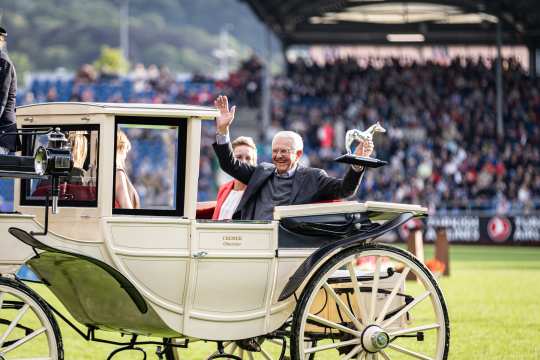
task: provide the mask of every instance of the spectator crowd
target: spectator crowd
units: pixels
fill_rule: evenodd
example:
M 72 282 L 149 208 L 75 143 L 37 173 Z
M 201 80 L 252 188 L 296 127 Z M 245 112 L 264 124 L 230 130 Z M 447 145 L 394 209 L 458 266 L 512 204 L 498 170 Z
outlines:
M 337 176 L 343 175 L 345 167 L 331 160 L 344 152 L 345 131 L 352 128 L 364 129 L 378 121 L 387 129 L 387 133 L 375 135 L 375 157 L 389 161 L 389 165 L 366 173 L 359 196 L 363 199 L 425 204 L 440 211 L 462 209 L 528 212 L 540 208 L 540 101 L 540 80 L 530 76 L 516 59 L 503 60 L 503 132 L 497 133 L 495 66 L 490 59 L 455 59 L 446 64 L 430 62 L 420 64 L 399 59 L 364 59 L 361 63 L 356 59 L 337 59 L 322 65 L 301 58 L 287 64 L 286 73 L 273 78 L 271 89 L 271 125 L 261 131 L 259 142 L 260 158 L 269 160 L 271 137 L 280 129 L 290 129 L 299 132 L 305 140 L 305 162 L 312 166 L 320 167 Z M 84 66 L 68 81 L 34 81 L 26 94 L 22 94 L 19 103 L 50 101 L 88 101 L 211 104 L 217 94 L 227 94 L 236 105 L 250 107 L 260 107 L 263 66 L 255 56 L 244 62 L 226 81 L 219 81 L 200 75 L 181 81 L 165 67 L 136 65 L 129 76 L 100 80 L 90 66 Z M 214 132 L 211 126 L 204 127 L 201 154 L 200 201 L 214 198 L 216 166 L 211 148 Z
M 498 135 L 496 115 L 496 79 L 494 62 L 484 59 L 455 59 L 448 64 L 403 62 L 397 59 L 387 59 L 377 63 L 369 61 L 362 67 L 355 59 L 341 59 L 321 65 L 301 59 L 288 64 L 287 74 L 274 79 L 272 90 L 272 123 L 265 140 L 269 141 L 275 129 L 288 128 L 301 132 L 306 143 L 306 158 L 310 165 L 327 169 L 339 176 L 344 168 L 331 160 L 344 151 L 345 130 L 353 128 L 364 129 L 378 121 L 388 129 L 388 133 L 375 136 L 376 157 L 389 161 L 389 165 L 380 169 L 367 172 L 359 197 L 364 199 L 424 204 L 439 210 L 463 209 L 509 211 L 529 211 L 540 208 L 540 118 L 540 80 L 530 77 L 516 59 L 506 59 L 503 64 L 503 132 Z

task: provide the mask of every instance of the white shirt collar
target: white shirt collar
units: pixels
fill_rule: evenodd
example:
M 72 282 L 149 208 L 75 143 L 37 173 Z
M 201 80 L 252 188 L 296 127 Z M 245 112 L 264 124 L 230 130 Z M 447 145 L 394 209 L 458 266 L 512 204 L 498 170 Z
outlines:
M 290 178 L 294 176 L 296 172 L 298 167 L 298 163 L 296 163 L 294 167 L 290 169 L 284 174 L 280 174 L 277 172 L 277 168 L 276 167 L 275 174 L 276 176 L 282 178 Z

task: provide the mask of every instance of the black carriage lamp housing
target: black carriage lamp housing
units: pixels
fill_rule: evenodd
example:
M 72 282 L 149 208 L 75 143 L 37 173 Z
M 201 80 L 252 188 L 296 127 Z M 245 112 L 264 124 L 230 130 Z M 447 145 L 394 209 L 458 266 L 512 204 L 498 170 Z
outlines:
M 41 146 L 37 149 L 34 158 L 34 164 L 35 172 L 39 175 L 52 175 L 53 177 L 68 176 L 73 167 L 74 164 L 69 143 L 63 133 L 62 134 L 57 128 L 55 131 L 50 133 L 48 137 L 48 143 L 47 147 Z

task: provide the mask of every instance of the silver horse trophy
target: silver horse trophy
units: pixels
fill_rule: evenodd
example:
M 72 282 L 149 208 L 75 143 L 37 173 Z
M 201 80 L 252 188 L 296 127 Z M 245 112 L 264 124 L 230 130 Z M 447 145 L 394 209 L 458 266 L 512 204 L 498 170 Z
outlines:
M 387 130 L 381 126 L 379 122 L 376 123 L 372 125 L 367 129 L 365 131 L 361 131 L 357 129 L 353 129 L 346 132 L 346 138 L 345 142 L 346 148 L 348 154 L 352 154 L 351 146 L 356 143 L 357 147 L 360 142 L 368 141 L 373 139 L 373 135 L 377 132 L 382 132 L 383 134 Z
M 363 142 L 373 139 L 373 135 L 378 132 L 384 133 L 387 130 L 377 122 L 364 131 L 361 131 L 357 129 L 353 129 L 346 132 L 345 145 L 347 153 L 337 158 L 336 161 L 357 165 L 372 167 L 379 167 L 387 164 L 387 162 L 378 159 L 367 157 L 358 156 L 353 153 L 353 149 L 356 149 L 357 146 L 361 146 Z

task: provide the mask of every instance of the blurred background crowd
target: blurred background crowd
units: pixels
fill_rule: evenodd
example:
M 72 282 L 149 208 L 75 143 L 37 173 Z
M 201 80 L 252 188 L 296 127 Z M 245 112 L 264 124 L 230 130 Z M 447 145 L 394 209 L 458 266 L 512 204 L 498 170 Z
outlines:
M 446 64 L 425 63 L 420 64 L 392 59 L 377 61 L 367 60 L 363 66 L 355 59 L 341 59 L 321 66 L 301 59 L 288 64 L 287 75 L 275 79 L 272 92 L 273 114 L 273 127 L 291 128 L 302 133 L 307 145 L 306 154 L 311 165 L 329 169 L 337 175 L 344 169 L 331 160 L 343 152 L 344 131 L 351 128 L 364 129 L 378 121 L 388 129 L 388 134 L 376 135 L 376 156 L 390 161 L 390 165 L 379 170 L 367 172 L 360 197 L 376 200 L 421 203 L 439 209 L 467 209 L 509 211 L 528 211 L 539 207 L 540 174 L 537 170 L 540 164 L 540 104 L 539 81 L 530 79 L 516 59 L 506 59 L 503 68 L 505 102 L 503 110 L 504 132 L 502 137 L 497 136 L 496 128 L 495 71 L 491 60 L 479 58 L 475 60 L 457 58 Z M 268 141 L 272 134 L 266 131 Z
M 284 129 L 295 130 L 303 136 L 305 143 L 305 164 L 326 169 L 331 175 L 341 176 L 346 167 L 331 161 L 345 151 L 344 140 L 346 130 L 353 128 L 364 129 L 378 121 L 389 131 L 375 136 L 376 157 L 389 161 L 389 165 L 380 169 L 368 171 L 357 195 L 359 199 L 419 203 L 441 212 L 468 210 L 498 212 L 529 212 L 540 208 L 540 174 L 537 170 L 540 164 L 540 80 L 531 78 L 516 59 L 508 58 L 503 61 L 504 105 L 503 109 L 504 133 L 499 137 L 496 130 L 495 70 L 491 59 L 479 58 L 474 59 L 456 58 L 447 62 L 418 62 L 395 58 L 347 58 L 333 59 L 321 64 L 304 57 L 287 63 L 286 72 L 272 78 L 270 99 L 271 109 L 270 126 L 261 130 L 257 140 L 260 160 L 270 161 L 270 143 L 275 132 Z M 25 90 L 18 93 L 18 105 L 38 102 L 69 101 L 174 103 L 210 105 L 218 94 L 225 94 L 240 108 L 260 108 L 264 67 L 260 60 L 252 55 L 225 79 L 218 80 L 199 74 L 184 77 L 176 75 L 164 66 L 136 64 L 126 76 L 101 75 L 90 65 L 83 65 L 74 75 L 33 77 Z M 219 170 L 211 147 L 216 132 L 209 121 L 203 128 L 200 171 L 199 200 L 214 200 Z M 260 116 L 253 116 L 252 122 L 260 122 Z

